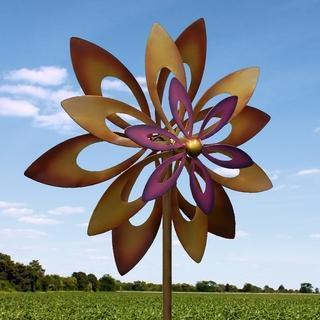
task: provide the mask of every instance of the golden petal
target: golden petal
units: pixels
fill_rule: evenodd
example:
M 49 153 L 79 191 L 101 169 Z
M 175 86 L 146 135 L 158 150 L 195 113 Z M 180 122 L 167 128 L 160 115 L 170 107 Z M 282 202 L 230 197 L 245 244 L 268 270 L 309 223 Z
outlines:
M 101 88 L 101 83 L 104 78 L 109 76 L 114 77 L 124 82 L 130 89 L 138 101 L 141 111 L 148 115 L 150 115 L 149 107 L 144 94 L 140 86 L 135 78 L 129 70 L 115 57 L 110 53 L 102 48 L 88 41 L 78 38 L 72 37 L 70 43 L 71 55 L 73 67 L 81 87 L 86 95 L 102 95 Z
M 224 177 L 208 169 L 211 176 L 216 182 L 230 189 L 238 191 L 252 193 L 257 192 L 261 192 L 272 188 L 272 184 L 270 180 L 266 174 L 255 162 L 252 166 L 245 168 L 239 170 L 239 174 L 235 177 Z
M 228 136 L 223 140 L 217 143 L 233 145 L 234 146 L 238 146 L 246 142 L 252 138 L 263 129 L 270 120 L 270 116 L 262 111 L 254 107 L 246 106 L 237 116 L 233 118 L 230 122 L 232 129 Z M 212 108 L 207 108 L 198 112 L 195 122 L 198 122 L 204 119 L 204 118 L 211 109 Z M 186 122 L 184 120 L 184 125 Z
M 77 157 L 82 150 L 92 144 L 103 141 L 102 140 L 90 134 L 86 134 L 65 141 L 59 144 L 48 151 L 31 164 L 31 166 L 26 170 L 25 175 L 30 178 L 39 182 L 50 185 L 62 187 L 82 187 L 99 183 L 114 177 L 128 168 L 138 160 L 145 151 L 146 150 L 141 150 L 133 156 L 117 165 L 107 169 L 99 171 L 90 171 L 80 168 L 77 164 Z
M 110 114 L 121 113 L 126 114 L 146 124 L 154 124 L 154 122 L 146 115 L 142 112 L 120 101 L 100 96 L 91 96 L 86 96 L 74 97 L 65 100 L 61 103 L 66 112 L 70 115 L 72 119 L 76 122 L 83 128 L 92 134 L 99 138 L 114 144 L 131 147 L 139 147 L 136 143 L 124 136 L 111 131 L 107 126 L 105 120 Z
M 185 63 L 189 66 L 191 74 L 191 81 L 190 85 L 188 89 L 188 94 L 191 100 L 193 100 L 197 92 L 200 85 L 204 70 L 206 57 L 206 31 L 204 19 L 200 18 L 189 26 L 180 34 L 175 43 L 180 53 L 183 63 Z M 158 85 L 158 93 L 161 100 L 167 79 L 170 73 L 168 69 L 162 69 L 159 75 Z
M 146 204 L 140 197 L 135 200 L 128 202 L 129 195 L 135 182 L 143 168 L 150 163 L 166 155 L 168 153 L 164 152 L 163 153 L 152 155 L 135 164 L 122 174 L 111 184 L 98 203 L 91 217 L 88 228 L 88 235 L 94 235 L 106 232 L 118 227 L 133 216 L 135 214 Z
M 213 212 L 208 217 L 208 231 L 211 233 L 221 237 L 232 239 L 235 237 L 235 218 L 233 208 L 230 200 L 227 194 L 221 185 L 214 183 L 215 201 Z
M 238 101 L 234 112 L 232 118 L 233 118 L 242 111 L 242 110 L 247 104 L 249 100 L 252 95 L 257 83 L 259 72 L 259 68 L 255 67 L 238 70 L 228 75 L 213 85 L 205 92 L 196 105 L 194 111 L 196 116 L 208 101 L 217 95 L 226 93 L 238 97 Z
M 232 145 L 234 146 L 238 146 L 246 142 L 252 138 L 263 129 L 270 120 L 270 116 L 262 111 L 258 109 L 248 106 L 246 106 L 237 116 L 232 119 L 230 123 L 232 127 L 231 131 L 227 138 L 219 143 Z
M 112 230 L 112 238 L 114 255 L 117 267 L 120 274 L 123 275 L 130 271 L 142 258 L 145 254 L 153 242 L 158 231 L 162 216 L 161 198 L 155 201 L 154 207 L 149 217 L 142 225 L 136 226 L 132 225 L 129 220 L 125 222 L 118 227 Z
M 177 188 L 172 188 L 172 216 L 175 229 L 179 240 L 184 248 L 188 254 L 194 261 L 199 263 L 202 259 L 205 250 L 207 238 L 208 226 L 208 216 L 201 211 L 198 207 L 194 207 L 193 210 L 194 213 L 190 221 L 188 221 L 181 215 L 179 207 Z
M 186 84 L 186 78 L 182 60 L 178 48 L 167 33 L 159 24 L 155 24 L 152 28 L 147 44 L 146 51 L 146 79 L 150 97 L 155 108 L 157 116 L 161 119 L 168 129 L 172 131 L 172 127 L 169 122 L 163 110 L 157 88 L 158 79 L 159 73 L 162 69 L 166 68 L 171 71 L 180 82 L 185 86 Z

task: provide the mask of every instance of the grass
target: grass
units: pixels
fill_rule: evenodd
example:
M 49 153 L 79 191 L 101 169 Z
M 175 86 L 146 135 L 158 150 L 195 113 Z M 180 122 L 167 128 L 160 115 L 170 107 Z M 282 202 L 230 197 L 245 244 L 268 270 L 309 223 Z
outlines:
M 161 293 L 139 293 L 133 292 L 129 293 L 81 292 L 51 292 L 49 293 L 0 293 L 0 320 L 7 320 L 79 320 L 85 319 L 96 320 L 116 320 L 120 319 L 153 320 L 161 319 Z M 188 319 L 203 320 L 236 320 L 240 319 L 247 320 L 257 319 L 262 320 L 320 320 L 320 295 L 280 294 L 195 294 L 181 293 L 173 295 L 173 320 L 184 320 Z

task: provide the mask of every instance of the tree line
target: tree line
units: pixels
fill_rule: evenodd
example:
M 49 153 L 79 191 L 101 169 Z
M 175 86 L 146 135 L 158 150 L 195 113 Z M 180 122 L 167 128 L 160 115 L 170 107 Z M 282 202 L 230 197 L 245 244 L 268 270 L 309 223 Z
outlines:
M 45 274 L 45 271 L 38 260 L 33 260 L 27 265 L 18 262 L 14 262 L 9 255 L 0 253 L 0 291 L 29 291 L 33 292 L 38 291 L 128 291 L 162 291 L 162 284 L 148 283 L 144 281 L 122 282 L 107 274 L 98 279 L 93 273 L 87 274 L 81 271 L 72 273 L 70 277 L 64 277 L 54 274 Z M 262 288 L 246 282 L 242 288 L 238 288 L 234 285 L 230 284 L 219 284 L 210 280 L 208 281 L 199 281 L 194 285 L 183 283 L 172 284 L 172 290 L 178 292 L 228 292 L 267 293 L 319 293 L 319 289 L 315 288 L 309 283 L 301 283 L 300 290 L 287 289 L 281 284 L 278 289 L 274 289 L 266 285 Z

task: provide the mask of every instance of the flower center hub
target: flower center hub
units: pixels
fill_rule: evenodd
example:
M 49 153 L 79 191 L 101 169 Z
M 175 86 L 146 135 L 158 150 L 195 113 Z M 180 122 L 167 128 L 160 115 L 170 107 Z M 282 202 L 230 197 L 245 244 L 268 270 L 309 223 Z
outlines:
M 188 140 L 187 140 L 185 144 L 186 148 L 186 151 L 188 155 L 192 157 L 196 157 L 201 153 L 202 149 L 202 144 L 200 140 L 196 138 Z

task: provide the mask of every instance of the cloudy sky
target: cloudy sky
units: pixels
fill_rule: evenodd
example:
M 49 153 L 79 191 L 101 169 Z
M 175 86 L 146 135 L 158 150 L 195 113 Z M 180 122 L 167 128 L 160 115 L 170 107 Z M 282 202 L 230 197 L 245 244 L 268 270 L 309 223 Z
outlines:
M 274 185 L 272 190 L 259 194 L 244 194 L 228 191 L 237 216 L 237 235 L 235 240 L 226 240 L 210 235 L 202 263 L 198 265 L 187 256 L 174 235 L 173 281 L 194 283 L 198 280 L 209 279 L 223 283 L 229 282 L 240 286 L 249 281 L 256 284 L 297 288 L 301 282 L 310 282 L 316 287 L 320 287 L 319 271 L 320 267 L 320 208 L 319 204 L 320 178 L 320 108 L 318 100 L 320 81 L 320 0 L 299 1 L 201 1 L 143 1 L 132 2 L 106 1 L 26 1 L 13 0 L 2 3 L 0 17 L 1 36 L 0 67 L 0 251 L 11 255 L 14 260 L 25 262 L 38 258 L 47 272 L 68 275 L 74 271 L 93 272 L 100 276 L 107 272 L 124 281 L 139 279 L 156 282 L 161 282 L 161 233 L 138 266 L 121 279 L 117 272 L 113 258 L 110 234 L 91 237 L 86 236 L 87 222 L 97 202 L 109 183 L 81 189 L 64 189 L 45 186 L 24 177 L 22 172 L 42 153 L 58 143 L 83 131 L 61 110 L 60 101 L 68 97 L 82 94 L 71 67 L 69 51 L 69 40 L 72 35 L 92 41 L 105 48 L 118 57 L 137 78 L 144 89 L 144 52 L 147 37 L 154 22 L 160 22 L 174 38 L 189 24 L 200 17 L 205 17 L 208 40 L 207 63 L 200 93 L 217 80 L 230 72 L 249 66 L 259 66 L 261 70 L 258 86 L 250 102 L 272 116 L 271 122 L 261 133 L 243 147 L 268 173 Z M 116 146 L 96 145 L 85 150 L 78 160 L 81 165 L 91 169 L 101 169 L 116 163 L 128 155 Z M 104 94 L 130 102 L 130 95 L 122 83 L 112 78 L 103 82 Z M 131 221 L 137 224 L 146 219 L 147 210 Z M 143 190 L 143 181 L 136 188 Z

